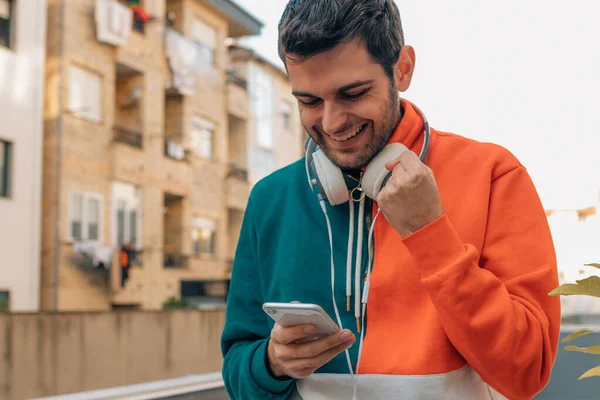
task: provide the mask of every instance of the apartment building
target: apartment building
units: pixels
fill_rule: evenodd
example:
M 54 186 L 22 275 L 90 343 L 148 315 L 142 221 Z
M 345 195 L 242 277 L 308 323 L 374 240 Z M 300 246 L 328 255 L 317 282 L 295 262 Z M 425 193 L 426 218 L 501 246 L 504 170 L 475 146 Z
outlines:
M 248 91 L 250 98 L 250 114 L 247 139 L 249 180 L 252 184 L 274 171 L 296 161 L 303 156 L 304 142 L 307 136 L 301 124 L 297 107 L 297 101 L 292 94 L 291 84 L 285 71 L 250 48 L 237 45 L 230 45 L 229 50 L 231 59 L 232 73 L 248 82 Z
M 46 29 L 46 0 L 19 1 L 15 0 L 0 0 L 0 122 L 0 201 L 0 311 L 37 311 L 39 306 L 40 258 L 40 212 L 43 129 L 42 130 Z
M 184 298 L 191 302 L 223 301 L 227 291 L 231 265 L 231 252 L 246 202 L 250 185 L 244 166 L 231 163 L 242 150 L 235 147 L 232 135 L 246 136 L 249 103 L 247 92 L 231 78 L 226 39 L 259 34 L 262 26 L 258 20 L 230 0 L 144 0 L 140 1 L 84 0 L 73 2 L 49 0 L 47 53 L 42 242 L 41 305 L 45 310 L 100 310 L 120 308 L 160 309 L 171 299 Z

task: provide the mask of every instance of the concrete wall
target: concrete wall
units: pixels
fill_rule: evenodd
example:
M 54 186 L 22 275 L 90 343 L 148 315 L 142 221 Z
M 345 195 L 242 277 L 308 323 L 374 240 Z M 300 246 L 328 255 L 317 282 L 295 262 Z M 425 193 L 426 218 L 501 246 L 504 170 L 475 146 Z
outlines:
M 12 190 L 9 198 L 0 198 L 0 283 L 0 290 L 9 291 L 12 311 L 35 311 L 39 308 L 40 231 L 41 171 L 43 130 L 42 132 L 46 27 L 46 0 L 30 0 L 18 2 L 14 28 L 14 44 L 11 50 L 0 46 L 0 139 L 12 143 L 12 161 L 9 166 Z
M 57 395 L 178 377 L 190 374 L 200 374 L 220 371 L 222 364 L 219 342 L 224 322 L 224 312 L 214 311 L 177 310 L 156 312 L 72 313 L 50 314 L 12 314 L 0 315 L 0 351 L 3 356 L 0 360 L 0 398 L 7 400 L 20 400 L 28 398 Z

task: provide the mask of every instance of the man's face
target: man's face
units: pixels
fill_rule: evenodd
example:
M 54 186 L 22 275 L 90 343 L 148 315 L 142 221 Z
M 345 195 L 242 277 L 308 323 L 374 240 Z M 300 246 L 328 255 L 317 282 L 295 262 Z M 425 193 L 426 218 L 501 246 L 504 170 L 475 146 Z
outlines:
M 335 164 L 342 168 L 359 168 L 365 166 L 387 143 L 399 121 L 400 111 L 398 92 L 393 80 L 388 77 L 381 65 L 373 63 L 365 46 L 356 39 L 347 43 L 339 45 L 330 51 L 318 54 L 300 62 L 287 58 L 287 67 L 294 94 L 298 101 L 302 124 L 308 133 Z

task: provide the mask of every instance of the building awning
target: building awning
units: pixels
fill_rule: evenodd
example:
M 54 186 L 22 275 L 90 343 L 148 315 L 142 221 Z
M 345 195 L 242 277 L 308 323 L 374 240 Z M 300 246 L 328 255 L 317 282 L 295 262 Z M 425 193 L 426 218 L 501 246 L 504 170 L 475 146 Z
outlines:
M 226 19 L 229 27 L 228 36 L 234 38 L 246 36 L 259 35 L 264 24 L 247 11 L 231 0 L 197 0 L 199 3 Z

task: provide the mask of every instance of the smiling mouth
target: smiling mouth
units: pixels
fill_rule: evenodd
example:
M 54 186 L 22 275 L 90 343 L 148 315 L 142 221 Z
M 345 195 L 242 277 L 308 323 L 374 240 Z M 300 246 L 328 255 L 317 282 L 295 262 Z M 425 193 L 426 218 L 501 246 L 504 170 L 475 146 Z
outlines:
M 328 135 L 330 138 L 338 142 L 343 142 L 352 138 L 363 132 L 366 128 L 368 124 L 369 123 L 366 123 L 356 128 L 351 132 L 347 134 L 342 136 L 338 136 Z

